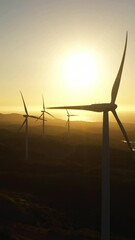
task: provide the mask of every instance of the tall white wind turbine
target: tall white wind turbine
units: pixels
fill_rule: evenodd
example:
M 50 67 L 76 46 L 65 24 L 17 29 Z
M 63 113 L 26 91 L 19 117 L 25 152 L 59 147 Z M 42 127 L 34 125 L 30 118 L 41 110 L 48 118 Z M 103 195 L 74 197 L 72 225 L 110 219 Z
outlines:
M 43 109 L 42 111 L 41 109 L 41 114 L 38 119 L 41 119 L 42 121 L 43 126 L 42 124 L 43 128 L 43 135 L 44 137 L 45 129 L 45 121 L 46 121 L 45 117 L 45 113 L 49 115 L 54 118 L 54 116 L 48 112 L 46 111 L 44 99 L 43 95 L 42 95 Z M 41 118 L 42 116 L 42 120 Z
M 111 102 L 109 103 L 94 104 L 88 105 L 76 106 L 56 107 L 50 107 L 50 109 L 69 109 L 84 110 L 98 112 L 103 112 L 103 136 L 102 149 L 103 147 L 102 156 L 102 187 L 101 185 L 102 190 L 102 194 L 101 199 L 102 199 L 101 208 L 101 239 L 104 240 L 110 240 L 110 178 L 109 147 L 109 118 L 108 114 L 110 110 L 113 114 L 122 132 L 130 150 L 131 151 L 133 151 L 132 147 L 129 140 L 128 136 L 117 114 L 116 110 L 117 106 L 115 103 L 118 92 L 119 87 L 125 58 L 126 53 L 127 43 L 128 34 L 126 32 L 126 38 L 124 50 L 122 58 L 118 72 L 112 88 L 111 97 Z
M 22 94 L 22 92 L 20 92 L 24 107 L 25 113 L 23 116 L 24 118 L 24 120 L 19 130 L 21 130 L 25 124 L 25 157 L 27 161 L 28 159 L 28 118 L 32 118 L 37 119 L 38 117 L 31 115 L 28 114 L 28 112 L 24 98 Z

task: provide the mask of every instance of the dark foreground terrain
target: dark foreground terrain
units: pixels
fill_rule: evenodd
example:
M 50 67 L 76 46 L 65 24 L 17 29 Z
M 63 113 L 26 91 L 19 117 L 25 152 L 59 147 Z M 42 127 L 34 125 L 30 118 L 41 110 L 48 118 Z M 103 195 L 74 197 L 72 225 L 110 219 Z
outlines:
M 101 184 L 101 123 L 87 124 L 84 128 L 83 124 L 72 124 L 70 136 L 68 137 L 65 127 L 48 125 L 46 129 L 46 135 L 43 139 L 41 135 L 42 130 L 40 125 L 30 128 L 29 143 L 29 159 L 26 163 L 25 156 L 24 132 L 17 132 L 19 124 L 12 125 L 1 123 L 0 134 L 0 217 L 0 240 L 6 239 L 19 240 L 38 240 L 42 239 L 55 240 L 86 240 L 90 239 L 95 240 L 100 238 Z M 110 162 L 111 174 L 111 240 L 130 240 L 135 238 L 135 163 L 126 145 L 121 142 L 122 137 L 118 129 L 112 123 L 110 137 L 110 152 L 111 158 Z M 134 137 L 133 125 L 127 125 L 130 137 Z

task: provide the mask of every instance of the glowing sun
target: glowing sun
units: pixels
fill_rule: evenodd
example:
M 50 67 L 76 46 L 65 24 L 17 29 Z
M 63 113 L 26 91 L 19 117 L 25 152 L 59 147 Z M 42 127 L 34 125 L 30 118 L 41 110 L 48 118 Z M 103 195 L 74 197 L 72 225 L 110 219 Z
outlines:
M 72 55 L 64 62 L 63 70 L 65 82 L 73 88 L 77 90 L 80 89 L 85 88 L 94 84 L 96 84 L 95 83 L 97 76 L 97 66 L 96 61 L 92 55 L 84 53 L 76 53 Z

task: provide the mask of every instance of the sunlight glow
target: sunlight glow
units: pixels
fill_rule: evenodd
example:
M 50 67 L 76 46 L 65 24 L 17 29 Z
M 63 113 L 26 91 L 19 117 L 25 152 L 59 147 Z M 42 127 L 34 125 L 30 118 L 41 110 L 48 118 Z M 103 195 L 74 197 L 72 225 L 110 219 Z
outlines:
M 96 62 L 96 61 L 92 55 L 91 54 L 83 53 L 74 53 L 73 55 L 69 56 L 70 57 L 66 60 L 65 61 L 63 67 L 63 71 L 64 79 L 69 86 L 74 89 L 79 90 L 83 88 L 83 89 L 93 85 L 95 85 L 98 73 L 98 68 Z

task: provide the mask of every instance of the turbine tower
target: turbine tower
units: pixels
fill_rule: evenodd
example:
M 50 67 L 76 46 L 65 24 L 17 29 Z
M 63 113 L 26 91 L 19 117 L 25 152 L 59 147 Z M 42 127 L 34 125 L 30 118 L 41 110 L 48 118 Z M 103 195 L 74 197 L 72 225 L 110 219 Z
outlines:
M 54 116 L 50 114 L 50 113 L 46 111 L 45 107 L 44 98 L 42 94 L 43 109 L 42 111 L 41 109 L 41 114 L 38 119 L 41 119 L 42 121 L 43 126 L 42 124 L 43 128 L 43 135 L 44 137 L 45 129 L 45 121 L 46 121 L 45 117 L 45 113 L 49 115 L 54 118 Z M 40 118 L 43 117 L 42 119 Z
M 122 73 L 123 69 L 126 52 L 128 35 L 126 32 L 126 37 L 123 55 L 117 75 L 112 88 L 111 97 L 111 102 L 109 103 L 94 104 L 88 105 L 76 106 L 56 107 L 50 107 L 50 109 L 65 109 L 63 108 L 69 109 L 84 110 L 98 112 L 103 112 L 103 129 L 102 150 L 102 181 L 101 185 L 102 183 L 101 190 L 102 188 L 101 205 L 101 239 L 104 240 L 110 240 L 110 177 L 109 146 L 109 111 L 111 111 L 115 118 L 122 132 L 130 150 L 131 151 L 133 151 L 132 147 L 129 140 L 128 136 L 117 114 L 116 110 L 117 106 L 115 103 L 118 92 L 119 87 Z
M 67 114 L 67 118 L 66 125 L 68 129 L 68 135 L 70 132 L 70 117 L 74 116 L 78 116 L 77 115 L 69 114 L 69 112 L 66 107 Z
M 37 119 L 38 117 L 31 115 L 28 114 L 28 112 L 25 101 L 24 102 L 24 98 L 21 91 L 20 92 L 23 103 L 25 112 L 24 116 L 23 114 L 24 120 L 20 128 L 18 129 L 21 130 L 25 124 L 25 159 L 28 160 L 28 118 L 32 118 Z

